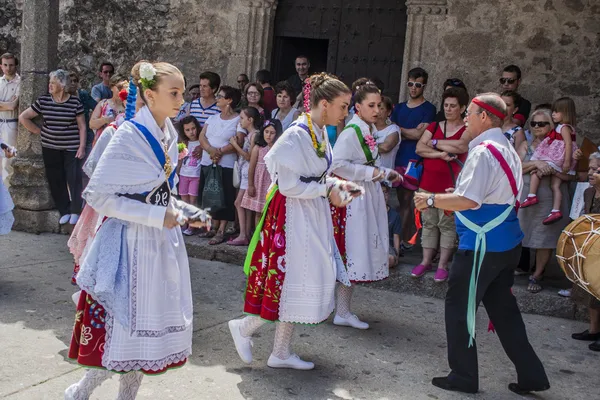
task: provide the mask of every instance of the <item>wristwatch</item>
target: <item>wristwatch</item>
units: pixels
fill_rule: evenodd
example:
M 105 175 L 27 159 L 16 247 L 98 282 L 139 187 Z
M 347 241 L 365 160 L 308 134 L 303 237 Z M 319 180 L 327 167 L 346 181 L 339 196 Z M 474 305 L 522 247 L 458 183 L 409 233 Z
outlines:
M 434 149 L 437 150 L 439 149 L 437 147 L 438 141 L 437 139 L 433 139 L 431 142 Z
M 434 206 L 435 197 L 435 193 L 432 193 L 426 201 L 426 203 L 429 208 L 433 208 Z

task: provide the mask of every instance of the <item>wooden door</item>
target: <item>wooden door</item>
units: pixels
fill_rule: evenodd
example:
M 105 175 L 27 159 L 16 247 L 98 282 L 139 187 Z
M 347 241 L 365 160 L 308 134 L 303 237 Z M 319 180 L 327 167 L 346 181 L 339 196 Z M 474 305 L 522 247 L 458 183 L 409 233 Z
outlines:
M 279 0 L 275 22 L 275 43 L 282 43 L 283 38 L 298 38 L 327 40 L 327 71 L 335 74 L 349 85 L 356 79 L 364 76 L 381 79 L 385 85 L 385 94 L 391 96 L 394 101 L 398 98 L 407 18 L 405 0 Z M 274 76 L 282 68 L 282 64 L 293 65 L 293 60 L 280 58 L 281 48 L 276 45 L 272 55 Z

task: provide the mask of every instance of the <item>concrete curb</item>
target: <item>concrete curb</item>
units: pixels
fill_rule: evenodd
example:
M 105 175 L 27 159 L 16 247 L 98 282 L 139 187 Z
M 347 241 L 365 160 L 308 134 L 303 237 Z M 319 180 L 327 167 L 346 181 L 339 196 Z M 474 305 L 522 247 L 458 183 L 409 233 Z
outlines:
M 588 320 L 588 313 L 586 308 L 577 304 L 569 299 L 558 296 L 556 287 L 549 286 L 540 292 L 535 294 L 530 293 L 526 290 L 527 284 L 527 277 L 515 277 L 515 283 L 513 290 L 518 302 L 521 311 L 525 313 L 556 317 L 584 321 Z M 402 259 L 404 263 L 390 271 L 390 277 L 384 281 L 369 283 L 369 287 L 396 292 L 412 294 L 420 296 L 444 299 L 447 288 L 447 283 L 436 283 L 433 279 L 433 274 L 428 274 L 420 279 L 415 279 L 410 276 L 410 271 L 418 263 L 417 254 L 408 255 Z M 208 240 L 194 236 L 185 238 L 187 250 L 190 257 L 213 261 L 218 261 L 242 266 L 246 257 L 247 247 L 243 246 L 239 247 L 223 244 L 212 246 L 208 244 Z

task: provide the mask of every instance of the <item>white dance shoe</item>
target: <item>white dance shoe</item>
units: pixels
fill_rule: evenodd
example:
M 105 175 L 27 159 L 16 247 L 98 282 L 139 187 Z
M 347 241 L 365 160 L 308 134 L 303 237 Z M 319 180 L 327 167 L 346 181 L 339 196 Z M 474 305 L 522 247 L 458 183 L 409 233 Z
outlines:
M 340 316 L 336 314 L 334 317 L 333 322 L 334 325 L 352 327 L 358 329 L 364 330 L 369 329 L 369 324 L 365 322 L 359 320 L 358 316 L 351 314 L 346 318 Z
M 75 400 L 75 396 L 77 393 L 78 387 L 78 383 L 75 383 L 67 388 L 65 391 L 65 393 L 64 400 Z
M 243 320 L 241 319 L 236 319 L 228 322 L 229 329 L 233 339 L 238 354 L 242 361 L 248 364 L 252 363 L 252 349 L 253 343 L 250 337 L 244 337 L 241 333 L 240 327 Z
M 283 360 L 271 354 L 268 360 L 267 365 L 272 368 L 283 368 L 301 370 L 312 370 L 314 367 L 314 363 L 302 360 L 297 354 L 293 354 L 287 359 Z
M 71 216 L 70 214 L 65 214 L 67 215 L 64 215 L 60 218 L 59 223 L 61 225 L 67 224 L 70 220 Z

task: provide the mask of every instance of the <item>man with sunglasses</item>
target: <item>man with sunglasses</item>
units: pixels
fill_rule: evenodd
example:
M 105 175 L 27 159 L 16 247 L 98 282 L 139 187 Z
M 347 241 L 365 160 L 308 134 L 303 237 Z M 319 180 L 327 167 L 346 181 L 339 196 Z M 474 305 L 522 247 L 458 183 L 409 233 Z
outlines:
M 502 89 L 501 92 L 510 90 L 518 93 L 518 89 L 521 82 L 521 71 L 519 67 L 515 65 L 510 65 L 505 67 L 499 80 Z M 523 127 L 528 118 L 531 111 L 531 103 L 521 96 L 520 104 L 516 104 L 518 111 L 514 116 L 515 123 L 516 123 Z
M 502 346 L 517 370 L 517 383 L 508 384 L 509 390 L 521 395 L 549 389 L 550 385 L 543 366 L 528 340 L 525 326 L 516 299 L 511 292 L 514 281 L 514 270 L 519 261 L 523 236 L 517 216 L 517 202 L 523 183 L 521 160 L 501 129 L 507 110 L 506 104 L 499 95 L 492 93 L 477 95 L 468 107 L 465 119 L 467 127 L 466 133 L 470 138 L 468 157 L 458 178 L 455 189 L 444 194 L 416 193 L 415 206 L 420 210 L 435 208 L 455 212 L 457 233 L 459 237 L 459 249 L 455 255 L 451 267 L 445 303 L 445 318 L 450 372 L 449 376 L 433 378 L 432 384 L 445 390 L 472 393 L 478 392 L 479 387 L 475 324 L 477 306 L 482 302 L 495 327 Z
M 422 67 L 409 70 L 407 86 L 409 90 L 409 101 L 397 104 L 392 111 L 390 119 L 400 127 L 402 138 L 400 146 L 396 156 L 395 167 L 399 172 L 404 173 L 410 161 L 419 159 L 416 153 L 416 146 L 428 125 L 436 119 L 436 109 L 434 105 L 425 99 L 423 94 L 428 80 L 428 74 Z M 402 223 L 402 250 L 408 250 L 413 247 L 408 243 L 415 231 L 414 215 L 412 203 L 414 192 L 418 188 L 405 181 L 397 189 L 397 194 Z
M 108 62 L 103 62 L 100 67 L 99 76 L 102 81 L 98 84 L 92 87 L 91 94 L 92 98 L 97 102 L 103 99 L 110 99 L 112 96 L 112 92 L 110 88 L 110 78 L 115 74 L 115 69 L 112 63 Z
M 247 84 L 249 83 L 249 78 L 247 74 L 243 73 L 237 77 L 237 81 L 238 89 L 243 93 Z

